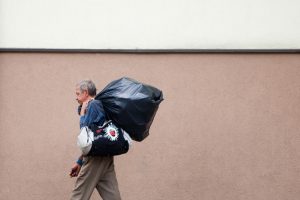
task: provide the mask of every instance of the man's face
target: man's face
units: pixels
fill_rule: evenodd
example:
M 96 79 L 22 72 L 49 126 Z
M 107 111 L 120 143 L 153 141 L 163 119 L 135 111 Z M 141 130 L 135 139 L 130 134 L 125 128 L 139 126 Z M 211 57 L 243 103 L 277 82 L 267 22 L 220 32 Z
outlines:
M 81 92 L 80 88 L 77 87 L 76 90 L 76 100 L 77 100 L 79 104 L 81 104 L 87 100 L 88 98 L 88 92 L 86 90 L 82 91 Z

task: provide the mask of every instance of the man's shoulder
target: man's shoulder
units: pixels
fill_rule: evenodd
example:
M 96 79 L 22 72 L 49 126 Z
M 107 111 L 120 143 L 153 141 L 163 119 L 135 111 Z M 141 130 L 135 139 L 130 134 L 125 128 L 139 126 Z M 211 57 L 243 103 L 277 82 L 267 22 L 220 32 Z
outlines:
M 89 103 L 90 105 L 94 104 L 98 104 L 101 103 L 99 100 L 95 99 L 91 100 Z
M 100 100 L 97 100 L 95 99 L 90 102 L 89 103 L 89 107 L 91 108 L 98 109 L 96 108 L 100 109 L 98 108 L 102 109 L 103 108 L 102 103 Z

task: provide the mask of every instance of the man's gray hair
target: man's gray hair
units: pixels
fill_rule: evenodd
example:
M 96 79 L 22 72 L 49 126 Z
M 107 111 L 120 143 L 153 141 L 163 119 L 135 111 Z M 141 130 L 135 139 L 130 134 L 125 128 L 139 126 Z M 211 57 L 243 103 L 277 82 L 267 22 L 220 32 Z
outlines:
M 93 81 L 89 80 L 84 80 L 80 81 L 76 86 L 79 87 L 79 88 L 81 92 L 86 91 L 88 91 L 88 94 L 91 96 L 95 96 L 96 94 L 96 87 Z

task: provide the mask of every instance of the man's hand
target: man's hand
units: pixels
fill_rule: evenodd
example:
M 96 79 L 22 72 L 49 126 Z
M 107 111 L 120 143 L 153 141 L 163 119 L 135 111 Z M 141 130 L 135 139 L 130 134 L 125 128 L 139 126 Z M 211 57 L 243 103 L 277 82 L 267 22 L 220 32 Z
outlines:
M 86 109 L 89 103 L 92 99 L 88 99 L 88 100 L 82 103 L 80 113 L 81 116 L 85 115 L 86 111 Z
M 77 177 L 80 171 L 81 167 L 80 165 L 76 163 L 72 168 L 70 173 L 70 177 Z
M 88 104 L 88 100 L 87 102 L 83 102 L 82 106 L 81 107 L 80 115 L 82 116 L 85 115 L 87 106 Z

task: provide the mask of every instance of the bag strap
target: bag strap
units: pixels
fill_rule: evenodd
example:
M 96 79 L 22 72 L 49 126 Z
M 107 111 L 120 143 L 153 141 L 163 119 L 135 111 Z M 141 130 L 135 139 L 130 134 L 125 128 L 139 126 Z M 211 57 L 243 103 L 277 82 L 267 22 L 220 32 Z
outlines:
M 98 126 L 94 124 L 92 124 L 88 127 L 91 131 L 92 129 L 92 132 L 94 132 L 100 129 L 103 129 L 109 125 L 112 121 L 113 120 L 107 120 L 109 121 L 105 121 L 102 126 Z
M 105 122 L 104 123 L 102 126 L 98 126 L 99 128 L 103 128 L 107 126 L 108 124 L 112 122 L 112 120 L 109 120 Z

